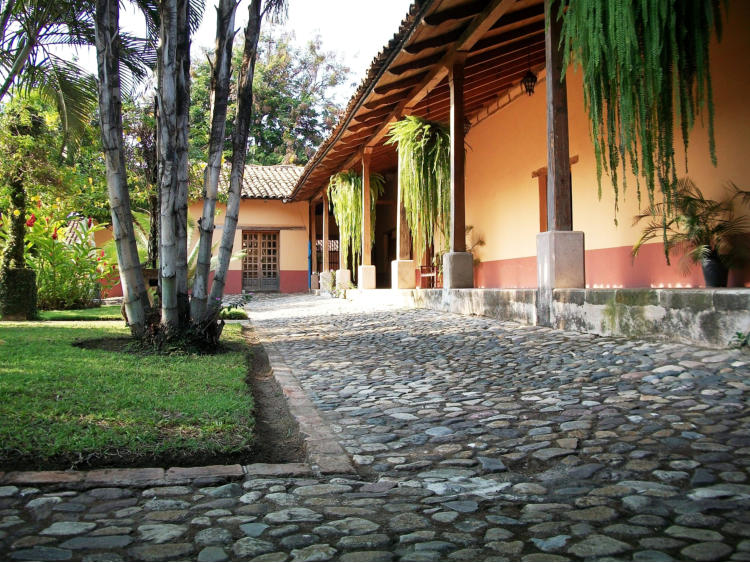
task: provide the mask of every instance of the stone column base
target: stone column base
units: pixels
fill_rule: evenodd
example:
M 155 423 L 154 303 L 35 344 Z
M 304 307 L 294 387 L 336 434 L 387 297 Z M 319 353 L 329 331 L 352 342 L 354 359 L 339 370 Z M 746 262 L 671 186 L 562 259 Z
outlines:
M 372 265 L 360 265 L 358 268 L 358 289 L 363 290 L 376 288 L 376 267 Z
M 333 271 L 324 271 L 319 274 L 319 287 L 321 291 L 330 292 L 332 288 L 333 284 Z
M 310 280 L 310 289 L 312 290 L 316 290 L 320 289 L 319 273 L 311 273 Z
M 336 271 L 336 288 L 345 290 L 350 288 L 351 284 L 351 272 L 347 269 L 340 269 Z
M 548 231 L 537 234 L 537 258 L 538 288 L 543 289 L 570 288 L 585 288 L 584 232 L 575 231 Z
M 443 255 L 443 288 L 449 289 L 474 288 L 473 255 L 468 252 L 451 252 Z
M 392 289 L 413 289 L 416 287 L 415 278 L 415 262 L 412 260 L 395 260 L 391 262 L 391 267 Z

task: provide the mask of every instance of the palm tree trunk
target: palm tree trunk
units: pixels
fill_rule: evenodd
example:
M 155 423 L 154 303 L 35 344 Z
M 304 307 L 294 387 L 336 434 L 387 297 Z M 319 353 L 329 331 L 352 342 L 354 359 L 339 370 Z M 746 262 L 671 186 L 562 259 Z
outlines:
M 190 309 L 188 292 L 187 231 L 189 180 L 188 138 L 189 132 L 190 86 L 190 59 L 189 0 L 177 0 L 176 87 L 177 108 L 176 121 L 176 145 L 177 187 L 175 211 L 176 261 L 177 302 L 179 313 L 179 322 L 181 327 L 187 327 L 190 316 Z
M 179 328 L 179 311 L 177 293 L 177 249 L 176 236 L 177 168 L 176 140 L 177 118 L 176 52 L 177 34 L 177 0 L 164 0 L 160 5 L 160 44 L 157 65 L 158 82 L 157 95 L 159 106 L 159 120 L 158 133 L 159 137 L 160 185 L 161 202 L 160 217 L 160 247 L 161 251 L 160 272 L 162 296 L 161 311 L 161 321 L 169 333 Z
M 218 258 L 218 262 L 207 309 L 204 319 L 216 319 L 220 310 L 228 268 L 231 257 L 239 211 L 249 128 L 252 113 L 253 81 L 256 56 L 262 18 L 261 9 L 261 0 L 250 0 L 248 23 L 245 32 L 245 41 L 242 64 L 240 71 L 238 90 L 238 104 L 233 137 L 233 148 L 228 201 Z
M 234 36 L 234 21 L 237 4 L 234 0 L 220 0 L 217 10 L 216 53 L 212 69 L 211 129 L 209 138 L 208 159 L 204 180 L 204 203 L 202 215 L 198 222 L 200 236 L 195 277 L 191 305 L 191 315 L 194 321 L 200 321 L 206 310 L 214 224 L 217 193 L 221 170 L 221 163 L 224 141 L 231 73 L 231 59 Z
M 99 82 L 99 100 L 102 144 L 105 153 L 108 193 L 121 282 L 128 323 L 134 336 L 139 337 L 144 334 L 150 307 L 138 255 L 134 231 L 124 158 L 119 62 L 120 57 L 119 24 L 119 0 L 97 0 L 95 13 L 97 58 Z

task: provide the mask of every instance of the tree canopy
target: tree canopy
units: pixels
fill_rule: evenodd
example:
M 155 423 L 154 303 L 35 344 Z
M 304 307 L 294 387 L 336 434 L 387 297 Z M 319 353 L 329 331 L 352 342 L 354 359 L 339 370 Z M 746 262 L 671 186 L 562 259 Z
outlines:
M 293 33 L 276 31 L 263 34 L 259 43 L 253 87 L 253 110 L 247 159 L 249 163 L 268 165 L 284 163 L 305 164 L 334 126 L 343 108 L 334 98 L 334 90 L 348 79 L 349 71 L 335 52 L 324 52 L 320 36 L 301 47 L 295 46 Z M 205 160 L 209 135 L 211 67 L 208 59 L 195 61 L 192 71 L 191 135 L 190 142 L 191 158 Z M 225 150 L 229 149 L 233 126 L 233 118 L 236 113 L 236 89 L 230 92 Z M 234 48 L 232 69 L 238 69 L 242 50 Z

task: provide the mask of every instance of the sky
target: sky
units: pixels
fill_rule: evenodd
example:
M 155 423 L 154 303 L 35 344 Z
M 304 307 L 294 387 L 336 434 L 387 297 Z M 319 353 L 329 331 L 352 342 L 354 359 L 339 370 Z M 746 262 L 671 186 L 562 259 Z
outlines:
M 398 30 L 400 24 L 407 13 L 412 0 L 288 0 L 288 16 L 285 22 L 277 27 L 294 32 L 298 44 L 302 45 L 317 35 L 321 37 L 323 50 L 337 52 L 342 62 L 351 69 L 350 81 L 337 94 L 340 102 L 345 103 L 353 93 L 365 74 L 373 59 Z M 202 24 L 194 36 L 191 50 L 193 58 L 202 56 L 202 49 L 213 49 L 215 34 L 215 12 L 216 0 L 208 0 Z M 126 8 L 121 15 L 121 27 L 136 35 L 144 35 L 144 24 L 141 16 Z M 82 65 L 95 75 L 96 71 L 95 51 L 91 49 L 77 54 Z M 242 29 L 247 21 L 248 0 L 242 0 L 237 10 L 236 27 Z M 242 32 L 235 38 L 235 44 L 241 44 Z

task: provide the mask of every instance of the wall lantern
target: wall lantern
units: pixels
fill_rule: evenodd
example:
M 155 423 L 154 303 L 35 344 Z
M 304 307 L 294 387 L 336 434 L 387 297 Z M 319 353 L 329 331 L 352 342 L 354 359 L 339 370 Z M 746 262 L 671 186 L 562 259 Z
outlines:
M 529 69 L 526 73 L 521 80 L 521 85 L 524 92 L 530 96 L 533 95 L 536 83 L 537 83 L 537 78 L 536 74 Z

